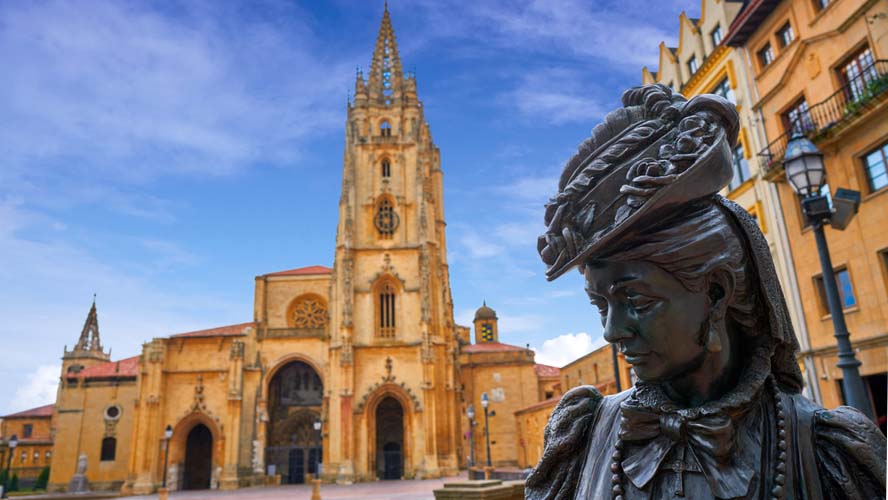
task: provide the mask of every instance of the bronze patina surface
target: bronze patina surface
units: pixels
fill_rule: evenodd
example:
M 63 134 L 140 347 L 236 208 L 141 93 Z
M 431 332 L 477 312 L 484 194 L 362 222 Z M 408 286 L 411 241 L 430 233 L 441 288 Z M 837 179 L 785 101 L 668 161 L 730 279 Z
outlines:
M 634 386 L 618 395 L 602 397 L 593 386 L 578 387 L 565 394 L 546 426 L 544 455 L 527 482 L 527 499 L 632 499 L 885 498 L 886 440 L 874 424 L 849 406 L 826 411 L 801 395 L 802 380 L 795 357 L 798 347 L 766 241 L 754 219 L 745 210 L 716 193 L 732 179 L 731 152 L 739 131 L 736 107 L 716 95 L 702 95 L 689 100 L 658 83 L 624 92 L 623 107 L 610 113 L 566 164 L 556 195 L 546 207 L 546 231 L 537 245 L 551 281 L 574 267 L 584 274 L 588 296 L 600 312 L 606 341 L 617 344 L 638 377 Z

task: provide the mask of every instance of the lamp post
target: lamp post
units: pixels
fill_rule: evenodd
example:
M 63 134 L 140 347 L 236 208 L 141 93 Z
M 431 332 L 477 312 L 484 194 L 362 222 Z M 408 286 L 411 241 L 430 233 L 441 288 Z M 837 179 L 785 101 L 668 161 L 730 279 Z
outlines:
M 170 443 L 173 432 L 171 425 L 167 425 L 164 432 L 165 448 L 162 477 L 162 485 L 158 493 L 158 500 L 166 500 L 168 497 L 167 480 L 167 476 L 169 452 Z
M 321 500 L 320 489 L 320 482 L 321 484 L 320 476 L 321 458 L 320 451 L 322 444 L 322 436 L 321 432 L 322 424 L 321 420 L 316 420 L 313 424 L 314 429 L 317 433 L 318 454 L 316 455 L 317 459 L 315 465 L 315 478 L 312 482 L 312 495 L 311 500 Z
M 469 404 L 467 408 L 466 412 L 468 419 L 469 425 L 468 438 L 470 451 L 468 469 L 469 467 L 469 477 L 471 480 L 471 469 L 475 463 L 475 456 L 473 436 L 473 428 L 475 424 L 475 412 L 473 404 Z
M 874 415 L 858 367 L 862 364 L 856 357 L 851 345 L 823 226 L 825 222 L 839 229 L 844 229 L 859 206 L 859 193 L 840 189 L 836 195 L 842 206 L 837 210 L 831 209 L 828 196 L 820 193 L 826 177 L 822 153 L 805 135 L 797 134 L 788 142 L 783 162 L 787 180 L 801 200 L 803 212 L 811 224 L 818 250 L 824 288 L 837 342 L 839 360 L 837 366 L 843 371 L 842 386 L 847 404 L 859 410 L 871 419 Z
M 481 404 L 483 408 L 484 412 L 485 420 L 485 428 L 484 428 L 486 444 L 487 460 L 487 466 L 488 468 L 492 467 L 491 458 L 490 448 L 489 425 L 489 408 L 489 400 L 488 396 L 485 391 L 481 396 Z
M 7 465 L 6 467 L 7 475 L 5 483 L 3 486 L 3 491 L 2 498 L 8 498 L 8 490 L 11 480 L 11 462 L 16 448 L 18 444 L 17 434 L 13 434 L 7 443 L 8 449 Z

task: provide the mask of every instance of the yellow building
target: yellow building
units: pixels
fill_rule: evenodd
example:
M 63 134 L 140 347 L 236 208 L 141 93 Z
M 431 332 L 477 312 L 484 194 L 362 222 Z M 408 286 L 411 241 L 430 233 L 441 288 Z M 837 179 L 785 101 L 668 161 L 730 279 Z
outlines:
M 8 463 L 10 467 L 9 478 L 16 474 L 19 478 L 21 487 L 32 485 L 43 469 L 50 466 L 52 455 L 51 421 L 53 414 L 53 404 L 35 408 L 0 417 L 0 469 L 5 469 Z M 17 442 L 10 461 L 10 451 L 9 442 L 14 436 Z
M 764 177 L 775 183 L 785 220 L 810 343 L 802 351 L 804 366 L 814 374 L 824 407 L 833 408 L 843 403 L 840 386 L 841 372 L 836 366 L 836 342 L 822 287 L 821 270 L 814 237 L 801 212 L 799 200 L 785 180 L 781 160 L 794 127 L 807 134 L 824 154 L 828 192 L 842 187 L 859 191 L 863 199 L 858 214 L 843 232 L 826 226 L 825 230 L 852 341 L 881 426 L 885 430 L 886 398 L 886 373 L 888 369 L 888 198 L 888 19 L 888 4 L 876 0 L 762 1 L 751 2 L 736 18 L 724 41 L 745 55 L 754 84 L 755 99 L 751 105 L 761 120 L 768 139 L 759 152 Z
M 683 11 L 679 17 L 679 30 L 678 47 L 667 47 L 665 43 L 660 42 L 658 68 L 655 73 L 644 67 L 641 74 L 643 83 L 662 83 L 688 97 L 705 93 L 718 94 L 737 105 L 741 125 L 738 142 L 734 147 L 734 178 L 722 194 L 747 209 L 757 219 L 770 248 L 787 303 L 793 325 L 803 351 L 808 351 L 809 345 L 806 323 L 802 321 L 803 311 L 788 241 L 788 235 L 776 189 L 762 178 L 763 169 L 756 154 L 764 145 L 757 115 L 753 106 L 756 100 L 744 52 L 724 43 L 724 38 L 746 2 L 737 0 L 701 0 L 701 18 L 689 18 Z M 803 370 L 808 387 L 813 385 L 815 380 L 813 371 Z M 819 395 L 814 392 L 808 395 L 818 400 Z
M 488 390 L 497 416 L 490 422 L 497 464 L 517 465 L 514 411 L 555 392 L 559 384 L 557 369 L 534 364 L 531 350 L 512 346 L 500 350 L 495 316 L 476 320 L 476 335 L 486 336 L 471 346 L 468 328 L 454 324 L 447 258 L 440 154 L 424 116 L 413 75 L 403 73 L 389 12 L 385 9 L 367 78 L 359 72 L 346 120 L 342 186 L 333 267 L 315 265 L 255 277 L 254 311 L 252 321 L 154 339 L 144 345 L 140 356 L 112 362 L 101 343 L 94 303 L 75 348 L 64 352 L 61 383 L 52 416 L 54 437 L 50 490 L 65 491 L 81 459 L 93 490 L 121 490 L 125 495 L 155 492 L 165 476 L 170 489 L 236 488 L 249 485 L 303 482 L 320 467 L 323 480 L 345 483 L 381 479 L 427 478 L 456 473 L 470 452 L 463 435 L 466 404 Z
M 490 460 L 494 467 L 526 467 L 525 454 L 516 416 L 516 411 L 546 399 L 552 399 L 560 394 L 559 370 L 555 367 L 535 363 L 533 350 L 499 342 L 498 319 L 494 310 L 485 304 L 476 311 L 474 319 L 475 343 L 463 346 L 459 353 L 460 376 L 463 393 L 462 428 L 468 430 L 470 426 L 466 411 L 470 403 L 474 407 L 476 424 L 472 427 L 470 448 L 467 452 L 470 457 L 474 456 L 474 465 L 482 466 L 487 463 L 487 449 L 484 431 L 485 419 L 481 401 L 482 394 L 487 394 L 489 403 L 488 417 L 490 448 Z

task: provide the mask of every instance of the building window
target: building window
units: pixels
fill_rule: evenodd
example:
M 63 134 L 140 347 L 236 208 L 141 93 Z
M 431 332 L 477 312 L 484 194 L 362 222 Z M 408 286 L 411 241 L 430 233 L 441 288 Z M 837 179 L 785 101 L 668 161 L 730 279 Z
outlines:
M 839 76 L 841 81 L 846 87 L 846 96 L 850 101 L 855 101 L 859 100 L 865 96 L 869 82 L 876 80 L 879 76 L 874 65 L 875 63 L 872 53 L 868 47 L 865 47 L 845 61 L 839 68 Z
M 818 11 L 822 10 L 828 6 L 831 1 L 832 0 L 813 0 L 814 5 L 816 10 Z
M 782 114 L 784 124 L 784 128 L 787 132 L 800 133 L 804 133 L 815 129 L 814 123 L 811 117 L 808 105 L 805 99 L 803 97 Z
M 48 464 L 51 460 L 51 455 L 52 457 L 51 451 L 46 451 L 45 454 L 45 459 Z
M 722 33 L 720 25 L 717 24 L 713 30 L 711 31 L 710 36 L 714 49 L 721 43 L 722 39 Z
M 883 272 L 886 279 L 886 288 L 888 288 L 888 247 L 878 252 L 883 268 Z
M 399 223 L 399 219 L 393 208 L 392 204 L 387 198 L 383 198 L 378 204 L 376 216 L 374 221 L 380 238 L 383 239 L 391 239 Z
M 735 95 L 727 77 L 724 77 L 716 87 L 712 89 L 711 93 L 718 95 L 726 99 L 732 103 L 736 103 Z
M 845 267 L 834 269 L 834 273 L 839 294 L 840 302 L 844 310 L 857 306 L 857 302 L 854 293 L 850 275 Z M 814 278 L 822 314 L 830 314 L 823 278 L 820 274 Z
M 388 120 L 383 120 L 380 124 L 380 135 L 383 137 L 391 137 L 392 133 L 392 129 L 391 125 Z
M 698 64 L 696 58 L 696 56 L 691 56 L 691 57 L 688 61 L 688 68 L 690 72 L 690 75 L 694 75 L 697 71 L 699 69 Z
M 28 438 L 32 437 L 33 429 L 33 424 L 24 424 L 23 427 L 23 436 L 24 438 Z
M 729 190 L 733 191 L 750 178 L 749 164 L 745 157 L 745 153 L 742 144 L 738 144 L 734 149 L 732 157 L 733 169 L 733 177 L 729 185 Z
M 116 438 L 111 437 L 107 437 L 102 439 L 101 448 L 100 461 L 114 461 L 116 453 Z
M 791 44 L 794 39 L 794 33 L 791 25 L 788 21 L 777 31 L 777 38 L 780 44 L 781 48 L 783 48 Z
M 773 50 L 769 42 L 758 51 L 757 55 L 761 68 L 765 68 L 766 67 L 773 62 L 774 58 Z
M 39 451 L 34 450 L 32 459 L 34 464 L 37 464 L 39 459 L 40 454 Z
M 381 162 L 381 175 L 383 178 L 387 178 L 391 176 L 391 164 L 389 159 L 383 159 Z
M 386 280 L 378 289 L 377 298 L 378 296 L 378 320 L 377 324 L 378 328 L 378 336 L 386 338 L 391 338 L 395 336 L 396 320 L 396 290 L 393 284 Z
M 888 186 L 888 141 L 874 150 L 864 155 L 864 166 L 870 192 L 874 192 Z
M 27 452 L 22 450 L 20 458 L 21 464 L 25 464 L 27 459 Z

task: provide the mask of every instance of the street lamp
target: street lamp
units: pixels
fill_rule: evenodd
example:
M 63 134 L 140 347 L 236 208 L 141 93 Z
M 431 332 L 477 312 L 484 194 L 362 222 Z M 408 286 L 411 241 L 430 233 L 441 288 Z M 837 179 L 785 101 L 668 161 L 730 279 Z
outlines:
M 488 408 L 489 404 L 489 400 L 488 396 L 485 391 L 481 396 L 481 404 L 484 410 L 485 422 L 485 438 L 486 442 L 487 462 L 487 467 L 492 467 L 490 449 L 489 426 L 489 412 Z
M 7 475 L 5 483 L 3 486 L 2 498 L 8 498 L 8 489 L 10 484 L 11 476 L 11 463 L 14 453 L 15 449 L 18 445 L 18 441 L 17 434 L 13 434 L 7 443 L 8 449 L 7 465 L 6 467 Z
M 468 437 L 470 450 L 469 461 L 469 477 L 471 480 L 471 467 L 473 467 L 475 463 L 475 457 L 473 435 L 473 427 L 475 424 L 475 412 L 473 404 L 469 404 L 467 408 L 466 413 L 468 418 L 469 426 Z
M 317 420 L 313 422 L 313 427 L 317 434 L 318 451 L 316 456 L 315 469 L 315 478 L 312 482 L 313 484 L 311 500 L 321 500 L 320 491 L 320 478 L 321 456 L 322 436 L 321 432 L 322 424 L 321 420 Z
M 873 420 L 874 415 L 858 367 L 862 364 L 856 358 L 851 345 L 823 227 L 825 222 L 839 230 L 844 229 L 856 212 L 860 202 L 860 192 L 843 189 L 836 190 L 836 209 L 831 207 L 828 195 L 820 193 L 826 177 L 822 153 L 805 135 L 797 134 L 788 142 L 783 162 L 787 180 L 800 198 L 803 211 L 810 223 L 814 233 L 821 265 L 824 288 L 837 342 L 839 360 L 837 364 L 843 373 L 842 385 L 847 404 L 859 410 Z
M 168 462 L 170 442 L 173 432 L 171 425 L 167 425 L 165 429 L 164 435 L 165 439 L 165 454 L 162 478 L 162 488 L 166 489 L 167 485 L 167 476 Z

